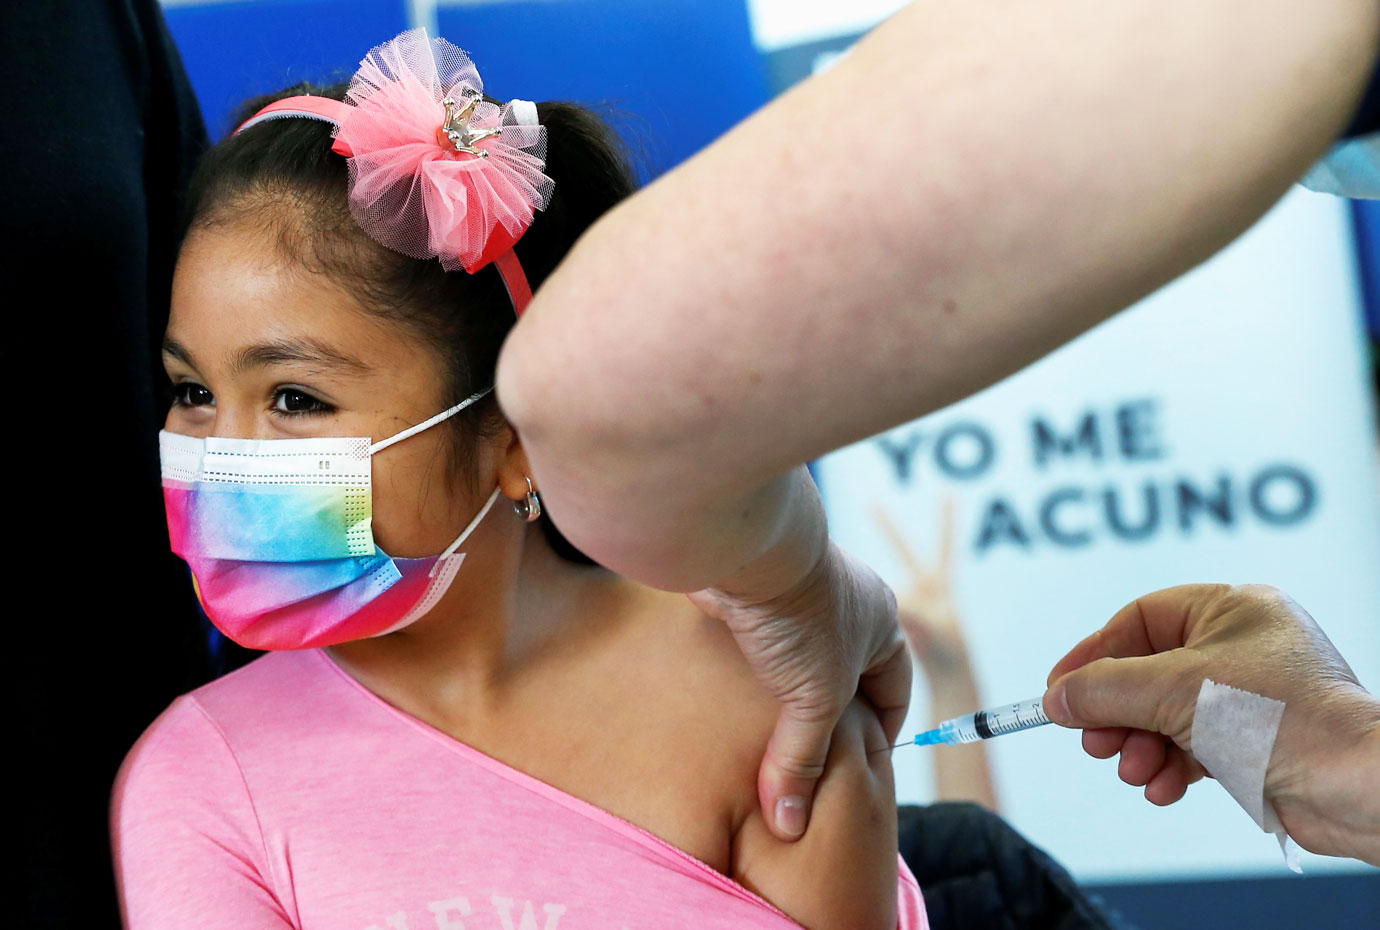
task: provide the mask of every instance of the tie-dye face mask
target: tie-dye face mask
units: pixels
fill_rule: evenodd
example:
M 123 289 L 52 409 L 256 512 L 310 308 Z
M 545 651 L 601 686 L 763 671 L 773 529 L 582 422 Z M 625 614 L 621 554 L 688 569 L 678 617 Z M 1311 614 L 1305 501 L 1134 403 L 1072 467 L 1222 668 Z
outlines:
M 172 550 L 189 564 L 200 601 L 213 624 L 234 642 L 259 651 L 314 648 L 391 633 L 419 619 L 443 597 L 465 557 L 458 549 L 499 498 L 498 488 L 458 538 L 440 556 L 392 559 L 376 545 L 372 532 L 371 460 L 374 453 L 449 418 L 484 395 L 484 391 L 430 419 L 375 444 L 366 438 L 318 438 L 275 440 L 248 440 L 214 437 L 202 439 L 160 431 L 162 478 Z

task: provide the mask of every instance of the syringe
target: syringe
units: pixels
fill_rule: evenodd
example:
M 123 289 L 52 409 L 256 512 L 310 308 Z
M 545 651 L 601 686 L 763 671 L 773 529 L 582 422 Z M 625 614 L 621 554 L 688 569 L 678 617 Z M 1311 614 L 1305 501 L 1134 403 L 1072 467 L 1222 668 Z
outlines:
M 939 727 L 916 735 L 913 740 L 898 744 L 890 748 L 908 745 L 962 744 L 974 742 L 1051 723 L 1043 709 L 1041 696 L 1017 703 L 982 710 L 943 722 Z

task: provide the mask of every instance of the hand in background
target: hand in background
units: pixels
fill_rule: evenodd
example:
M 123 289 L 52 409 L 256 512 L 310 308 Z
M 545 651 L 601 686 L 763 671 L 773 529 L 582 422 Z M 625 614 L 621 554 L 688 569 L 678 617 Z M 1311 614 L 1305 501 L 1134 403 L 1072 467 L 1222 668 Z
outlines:
M 971 681 L 973 677 L 968 652 L 952 590 L 955 508 L 952 499 L 946 499 L 941 506 L 938 559 L 930 563 L 919 559 L 908 541 L 888 512 L 878 506 L 873 512 L 875 522 L 895 551 L 907 574 L 907 580 L 897 591 L 899 620 L 916 659 L 920 664 L 931 686 L 954 678 Z
M 952 588 L 955 527 L 955 506 L 952 499 L 945 499 L 941 505 L 938 557 L 933 563 L 921 560 L 888 512 L 878 507 L 873 512 L 875 523 L 894 549 L 907 574 L 906 582 L 898 587 L 898 619 L 914 655 L 920 665 L 930 692 L 931 726 L 980 708 L 981 701 Z M 933 753 L 936 797 L 940 800 L 971 800 L 995 811 L 998 805 L 985 744 L 935 747 L 927 751 Z

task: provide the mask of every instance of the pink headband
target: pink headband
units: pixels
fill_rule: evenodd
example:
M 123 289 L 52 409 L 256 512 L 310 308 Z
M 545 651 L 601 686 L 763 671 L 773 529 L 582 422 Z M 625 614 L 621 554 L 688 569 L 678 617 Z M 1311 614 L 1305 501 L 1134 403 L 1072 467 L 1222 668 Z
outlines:
M 430 39 L 424 29 L 413 29 L 370 51 L 353 77 L 344 102 L 318 96 L 295 96 L 270 103 L 236 129 L 237 133 L 266 120 L 290 117 L 314 118 L 333 124 L 333 151 L 348 159 L 350 210 L 359 225 L 382 245 L 416 259 L 438 258 L 447 272 L 464 268 L 471 275 L 492 262 L 501 276 L 517 314 L 521 315 L 532 297 L 528 281 L 512 247 L 533 222 L 535 211 L 547 207 L 555 184 L 544 173 L 546 141 L 534 103 L 515 99 L 500 107 L 482 99 L 482 81 L 466 53 L 443 39 Z

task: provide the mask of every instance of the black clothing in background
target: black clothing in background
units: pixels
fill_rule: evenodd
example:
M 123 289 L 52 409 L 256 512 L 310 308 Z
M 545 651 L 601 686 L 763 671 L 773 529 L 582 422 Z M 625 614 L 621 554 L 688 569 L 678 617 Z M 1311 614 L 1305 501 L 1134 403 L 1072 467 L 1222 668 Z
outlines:
M 899 851 L 921 886 L 931 930 L 1135 930 L 1129 924 L 1109 917 L 1084 894 L 1064 868 L 991 812 L 973 803 L 944 802 L 920 807 L 903 805 L 898 809 Z
M 5 0 L 0 5 L 0 56 L 8 74 L 0 126 L 0 220 L 4 227 L 0 264 L 8 393 L 10 563 L 5 664 L 13 695 L 9 716 L 19 736 L 5 753 L 22 784 L 11 805 L 19 818 L 19 836 L 9 831 L 22 882 L 21 912 L 7 916 L 5 926 L 99 929 L 119 926 L 107 827 L 110 786 L 121 759 L 141 732 L 176 695 L 209 679 L 205 642 L 183 564 L 169 553 L 160 488 L 156 436 L 165 408 L 157 349 L 166 322 L 181 194 L 193 163 L 206 144 L 201 115 L 155 0 Z

